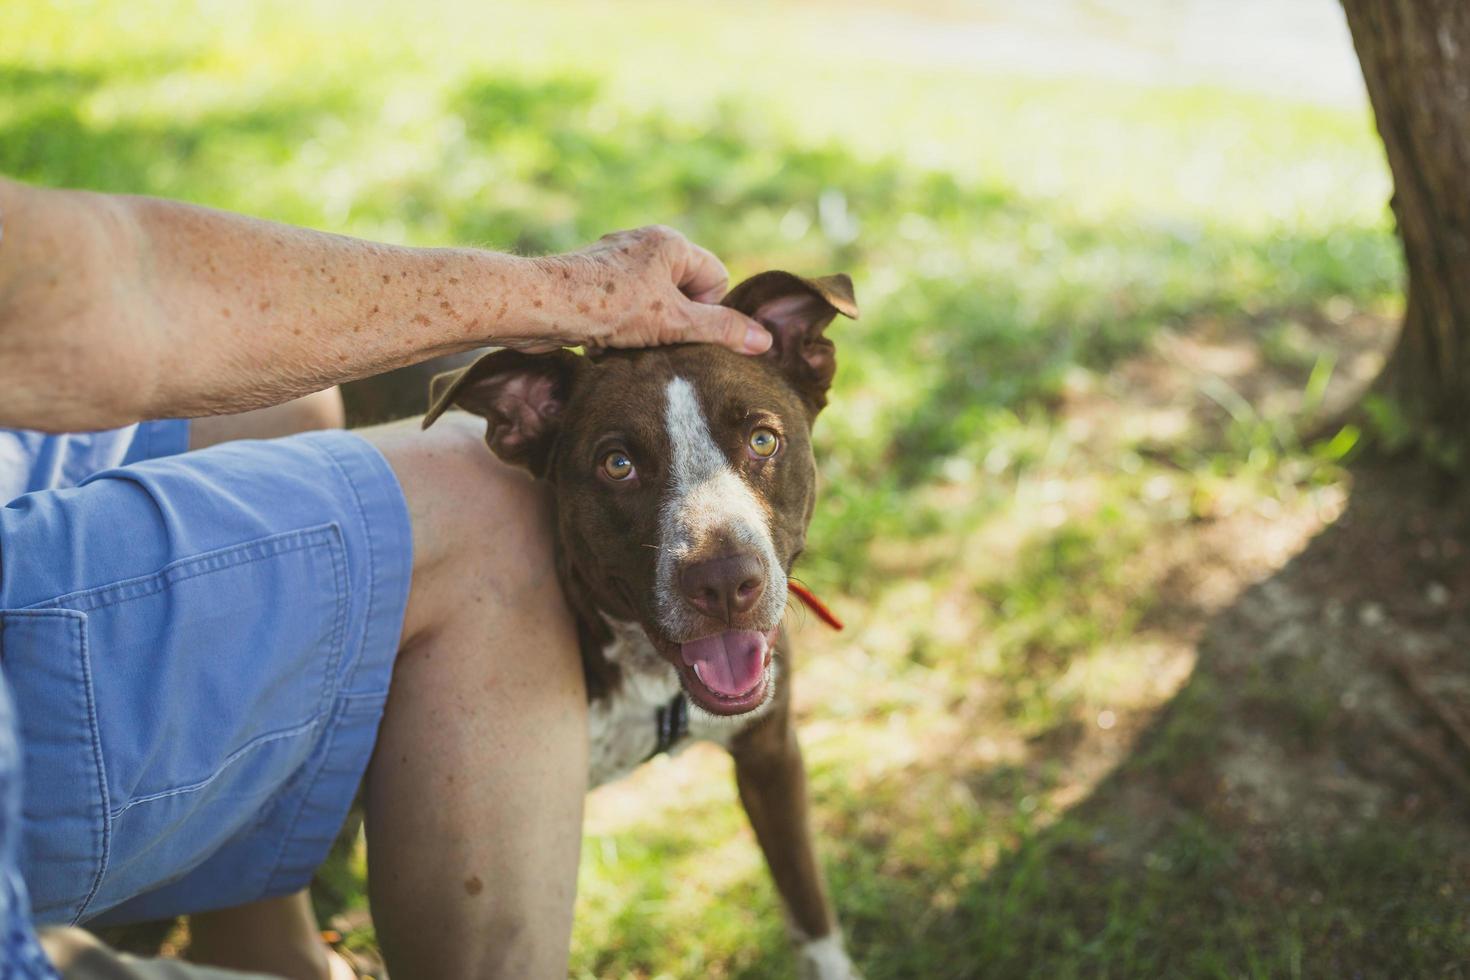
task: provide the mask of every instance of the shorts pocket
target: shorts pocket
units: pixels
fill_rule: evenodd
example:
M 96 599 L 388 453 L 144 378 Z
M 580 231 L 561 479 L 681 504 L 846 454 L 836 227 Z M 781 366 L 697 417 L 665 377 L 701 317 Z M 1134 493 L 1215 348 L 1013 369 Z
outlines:
M 96 892 L 107 865 L 111 830 L 109 799 L 97 720 L 85 613 L 73 610 L 57 609 L 0 612 L 0 653 L 17 712 L 24 760 L 22 863 L 38 923 L 75 922 Z
M 157 573 L 54 599 L 45 604 L 84 617 L 95 736 L 100 747 L 108 837 L 104 875 L 78 913 L 85 918 L 186 874 L 259 819 L 272 799 L 297 779 L 321 736 L 338 693 L 349 600 L 344 546 L 338 526 L 331 524 L 279 534 L 177 561 Z

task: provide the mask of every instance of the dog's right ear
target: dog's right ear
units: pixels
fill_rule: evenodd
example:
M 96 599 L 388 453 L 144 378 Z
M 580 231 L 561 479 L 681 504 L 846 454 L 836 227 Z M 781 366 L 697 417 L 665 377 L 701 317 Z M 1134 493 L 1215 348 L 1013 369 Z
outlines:
M 533 355 L 507 349 L 488 353 L 465 368 L 438 375 L 430 381 L 430 407 L 421 426 L 426 429 L 453 405 L 483 417 L 487 423 L 486 442 L 501 460 L 526 468 L 536 477 L 544 476 L 552 445 L 576 379 L 588 367 L 584 358 L 565 350 Z
M 801 393 L 815 415 L 824 407 L 836 367 L 834 344 L 823 332 L 839 313 L 854 320 L 859 316 L 851 279 L 843 274 L 808 279 L 777 269 L 757 274 L 734 287 L 721 302 L 760 322 L 772 335 L 773 345 L 762 357 L 776 364 Z

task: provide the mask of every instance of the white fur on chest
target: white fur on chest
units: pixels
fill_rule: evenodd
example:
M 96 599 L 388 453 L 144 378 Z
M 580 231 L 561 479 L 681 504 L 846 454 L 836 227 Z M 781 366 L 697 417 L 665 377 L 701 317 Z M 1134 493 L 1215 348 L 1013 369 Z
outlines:
M 593 788 L 625 776 L 648 759 L 658 744 L 656 717 L 659 708 L 667 705 L 681 689 L 676 670 L 657 653 L 638 625 L 608 620 L 615 639 L 603 651 L 608 660 L 621 668 L 621 682 L 613 693 L 589 703 L 589 786 Z M 696 740 L 708 740 L 724 745 L 742 727 L 714 718 L 692 706 L 689 712 L 689 735 L 670 750 L 672 755 Z

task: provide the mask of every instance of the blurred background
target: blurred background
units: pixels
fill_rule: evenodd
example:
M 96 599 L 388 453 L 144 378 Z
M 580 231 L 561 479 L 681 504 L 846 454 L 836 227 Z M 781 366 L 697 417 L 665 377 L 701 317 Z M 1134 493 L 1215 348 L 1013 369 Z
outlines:
M 0 7 L 0 171 L 36 183 L 163 195 L 348 234 L 419 245 L 470 244 L 535 253 L 573 248 L 615 228 L 668 222 L 723 256 L 736 278 L 769 268 L 852 274 L 864 317 L 833 326 L 841 370 L 817 434 L 823 493 L 801 575 L 849 624 L 841 635 L 801 621 L 797 695 L 823 857 L 854 956 L 869 977 L 1463 975 L 1470 960 L 1470 845 L 1454 796 L 1354 720 L 1388 688 L 1368 686 L 1333 650 L 1386 618 L 1368 575 L 1373 551 L 1287 565 L 1349 506 L 1356 428 L 1329 424 L 1377 372 L 1401 314 L 1400 259 L 1387 206 L 1391 185 L 1341 11 L 1332 0 L 941 0 L 778 3 L 128 0 L 9 0 Z M 781 913 L 720 752 L 702 745 L 590 797 L 572 963 L 574 976 L 790 977 Z M 325 869 L 317 903 L 350 950 L 373 962 L 361 853 L 346 853 Z M 1430 527 L 1409 582 L 1443 600 L 1455 554 Z

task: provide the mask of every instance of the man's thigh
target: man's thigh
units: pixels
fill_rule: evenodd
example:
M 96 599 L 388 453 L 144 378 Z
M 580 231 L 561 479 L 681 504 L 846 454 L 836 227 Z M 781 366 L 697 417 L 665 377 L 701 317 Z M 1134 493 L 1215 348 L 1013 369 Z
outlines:
M 249 439 L 271 439 L 303 432 L 345 427 L 345 415 L 342 394 L 336 386 L 282 404 L 236 414 L 195 419 L 189 424 L 188 449 L 195 450 L 230 441 Z
M 23 866 L 40 922 L 124 921 L 232 905 L 301 888 L 325 854 L 370 755 L 400 633 L 411 565 L 411 542 L 401 491 L 379 453 L 360 439 L 341 432 L 230 444 L 105 471 L 74 488 L 29 494 L 0 509 L 0 661 L 17 699 L 25 757 Z

